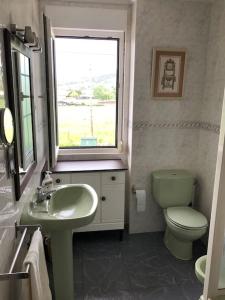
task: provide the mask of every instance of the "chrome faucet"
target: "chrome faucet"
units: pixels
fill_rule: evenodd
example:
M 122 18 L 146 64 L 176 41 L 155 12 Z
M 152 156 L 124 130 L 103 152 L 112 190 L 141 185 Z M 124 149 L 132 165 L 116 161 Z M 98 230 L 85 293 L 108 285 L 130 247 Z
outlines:
M 49 200 L 51 198 L 51 194 L 56 190 L 54 189 L 55 190 L 45 191 L 47 192 L 43 191 L 43 188 L 39 186 L 38 188 L 37 186 L 37 196 L 36 203 L 41 203 L 46 200 Z

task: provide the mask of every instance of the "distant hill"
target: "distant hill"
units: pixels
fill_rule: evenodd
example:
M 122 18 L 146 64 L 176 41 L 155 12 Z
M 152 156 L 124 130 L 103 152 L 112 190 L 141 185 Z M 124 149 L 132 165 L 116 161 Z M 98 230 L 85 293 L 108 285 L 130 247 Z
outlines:
M 79 86 L 83 86 L 84 84 L 88 86 L 97 85 L 101 84 L 109 86 L 115 86 L 115 74 L 106 74 L 104 75 L 96 76 L 92 78 L 92 80 L 89 79 L 91 78 L 85 77 L 82 78 L 78 81 L 72 81 L 62 82 L 58 83 L 58 87 L 66 88 L 67 86 L 69 87 L 73 86 L 77 87 Z

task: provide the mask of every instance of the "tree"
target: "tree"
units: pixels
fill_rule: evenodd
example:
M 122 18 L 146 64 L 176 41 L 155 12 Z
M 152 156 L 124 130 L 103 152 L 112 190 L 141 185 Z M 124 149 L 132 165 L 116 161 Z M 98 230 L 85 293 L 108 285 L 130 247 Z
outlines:
M 79 98 L 82 93 L 82 91 L 80 90 L 70 90 L 66 96 L 67 98 L 71 97 L 72 98 Z
M 116 97 L 115 88 L 110 89 L 102 85 L 99 85 L 94 88 L 93 93 L 94 98 L 102 100 L 108 100 L 115 99 Z

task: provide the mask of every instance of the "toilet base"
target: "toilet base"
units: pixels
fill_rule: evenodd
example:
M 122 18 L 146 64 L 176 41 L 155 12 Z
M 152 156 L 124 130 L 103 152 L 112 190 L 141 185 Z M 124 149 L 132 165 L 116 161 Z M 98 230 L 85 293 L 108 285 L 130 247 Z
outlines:
M 184 241 L 176 238 L 171 232 L 167 226 L 164 237 L 164 241 L 165 245 L 172 255 L 181 260 L 191 260 L 192 258 L 192 246 L 193 242 L 191 241 Z

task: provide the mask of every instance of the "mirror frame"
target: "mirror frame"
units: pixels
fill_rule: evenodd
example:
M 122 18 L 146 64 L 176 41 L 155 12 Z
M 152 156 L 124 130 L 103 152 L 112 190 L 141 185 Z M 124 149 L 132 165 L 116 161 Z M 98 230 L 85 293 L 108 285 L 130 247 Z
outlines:
M 37 153 L 35 128 L 35 112 L 34 108 L 33 85 L 33 81 L 31 57 L 32 51 L 27 47 L 23 43 L 19 38 L 12 34 L 6 29 L 4 29 L 4 37 L 5 55 L 5 59 L 7 71 L 8 103 L 12 113 L 15 124 L 15 135 L 14 142 L 15 146 L 14 148 L 15 170 L 14 179 L 15 197 L 18 202 L 29 181 L 32 176 L 37 165 Z M 15 103 L 19 100 L 17 94 L 17 89 L 15 89 L 15 79 L 18 74 L 13 70 L 13 66 L 12 49 L 16 49 L 16 50 L 24 55 L 29 58 L 30 79 L 31 101 L 32 127 L 33 141 L 33 145 L 34 161 L 30 165 L 27 170 L 27 171 L 22 180 L 20 179 L 19 166 L 19 157 L 18 144 L 17 137 L 18 139 L 20 129 L 16 121 L 16 112 Z

